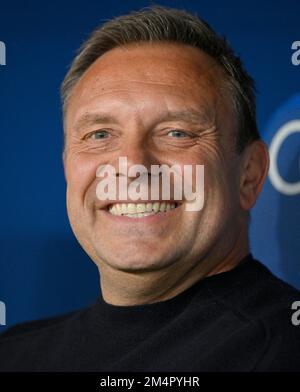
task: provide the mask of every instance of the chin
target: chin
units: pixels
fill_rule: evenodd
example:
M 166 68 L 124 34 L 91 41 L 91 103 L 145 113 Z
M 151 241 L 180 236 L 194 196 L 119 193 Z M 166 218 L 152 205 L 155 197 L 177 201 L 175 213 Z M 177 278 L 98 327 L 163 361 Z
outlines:
M 134 252 L 126 250 L 120 253 L 118 253 L 112 251 L 108 252 L 103 252 L 102 248 L 101 252 L 97 252 L 97 253 L 102 261 L 113 268 L 118 270 L 130 272 L 139 271 L 151 271 L 163 269 L 171 264 L 176 261 L 170 259 L 170 253 L 168 259 L 162 254 L 155 254 L 148 252 L 150 251 L 144 252 L 138 249 Z

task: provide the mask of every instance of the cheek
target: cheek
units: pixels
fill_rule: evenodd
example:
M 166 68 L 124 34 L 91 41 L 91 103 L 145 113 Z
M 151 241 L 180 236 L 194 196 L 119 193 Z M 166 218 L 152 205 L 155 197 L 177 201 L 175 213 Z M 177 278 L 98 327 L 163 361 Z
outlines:
M 214 163 L 210 165 L 207 165 L 207 169 L 205 175 L 205 197 L 211 214 L 215 213 L 211 210 L 215 210 L 216 214 L 222 216 L 225 220 L 237 214 L 239 206 L 238 178 L 237 169 L 232 169 L 228 166 Z
M 226 178 L 227 174 L 221 159 L 218 157 L 212 156 L 206 152 L 205 153 L 201 147 L 198 152 L 186 155 L 184 161 L 179 162 L 178 160 L 173 164 L 179 164 L 182 173 L 185 173 L 184 180 L 190 183 L 190 178 L 192 178 L 193 190 L 196 191 L 196 184 L 204 184 L 204 192 L 205 194 L 209 189 L 213 187 L 217 191 L 220 187 L 224 187 L 226 183 Z M 203 188 L 202 186 L 197 188 Z
M 66 173 L 67 189 L 67 198 L 70 203 L 77 201 L 75 200 L 83 201 L 86 194 L 94 183 L 96 183 L 96 174 L 98 166 L 100 165 L 99 158 L 95 157 L 96 156 L 90 157 L 92 156 L 87 157 L 82 154 L 70 154 L 68 158 L 66 163 L 67 167 Z

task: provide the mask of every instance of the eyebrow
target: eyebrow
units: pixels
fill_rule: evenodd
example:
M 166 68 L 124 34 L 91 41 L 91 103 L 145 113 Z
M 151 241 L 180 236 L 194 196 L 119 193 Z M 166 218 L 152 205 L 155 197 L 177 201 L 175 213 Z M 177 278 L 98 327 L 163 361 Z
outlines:
M 213 117 L 209 111 L 203 108 L 198 110 L 192 109 L 170 112 L 168 114 L 161 118 L 160 122 L 167 121 L 176 121 L 180 120 L 195 124 L 195 125 L 199 124 L 205 124 L 209 122 L 212 122 Z
M 74 128 L 75 132 L 79 132 L 80 130 L 83 126 L 87 126 L 99 124 L 114 123 L 116 122 L 116 120 L 112 115 L 108 114 L 99 114 L 87 113 L 82 116 L 79 119 L 75 124 Z
M 192 109 L 176 111 L 169 112 L 156 120 L 156 123 L 159 123 L 171 121 L 183 121 L 188 122 L 195 125 L 203 125 L 208 123 L 212 123 L 213 117 L 209 111 L 203 108 L 199 110 Z M 79 132 L 83 126 L 88 126 L 100 124 L 117 123 L 116 118 L 112 115 L 108 113 L 86 113 L 76 122 L 74 128 L 75 132 Z

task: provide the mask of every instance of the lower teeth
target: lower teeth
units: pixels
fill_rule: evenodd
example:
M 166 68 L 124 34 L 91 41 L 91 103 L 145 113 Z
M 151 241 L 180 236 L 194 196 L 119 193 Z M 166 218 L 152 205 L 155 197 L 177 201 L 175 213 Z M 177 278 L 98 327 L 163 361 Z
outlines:
M 128 214 L 122 214 L 122 216 L 126 216 L 131 218 L 135 218 L 146 217 L 151 215 L 155 215 L 157 213 L 153 212 L 147 212 L 149 213 L 144 213 Z

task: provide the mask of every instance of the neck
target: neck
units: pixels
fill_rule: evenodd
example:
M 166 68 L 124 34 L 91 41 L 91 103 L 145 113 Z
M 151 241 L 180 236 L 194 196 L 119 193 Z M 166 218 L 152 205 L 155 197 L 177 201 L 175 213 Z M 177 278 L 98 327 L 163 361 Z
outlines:
M 100 271 L 102 296 L 105 301 L 110 304 L 120 306 L 130 306 L 146 304 L 163 301 L 174 297 L 187 289 L 200 280 L 210 276 L 231 270 L 249 253 L 249 248 L 247 236 L 243 240 L 239 237 L 236 241 L 233 248 L 226 252 L 214 252 L 213 255 L 205 255 L 205 257 L 196 260 L 181 260 L 163 269 L 149 271 L 124 271 L 115 269 L 106 264 L 102 264 Z

